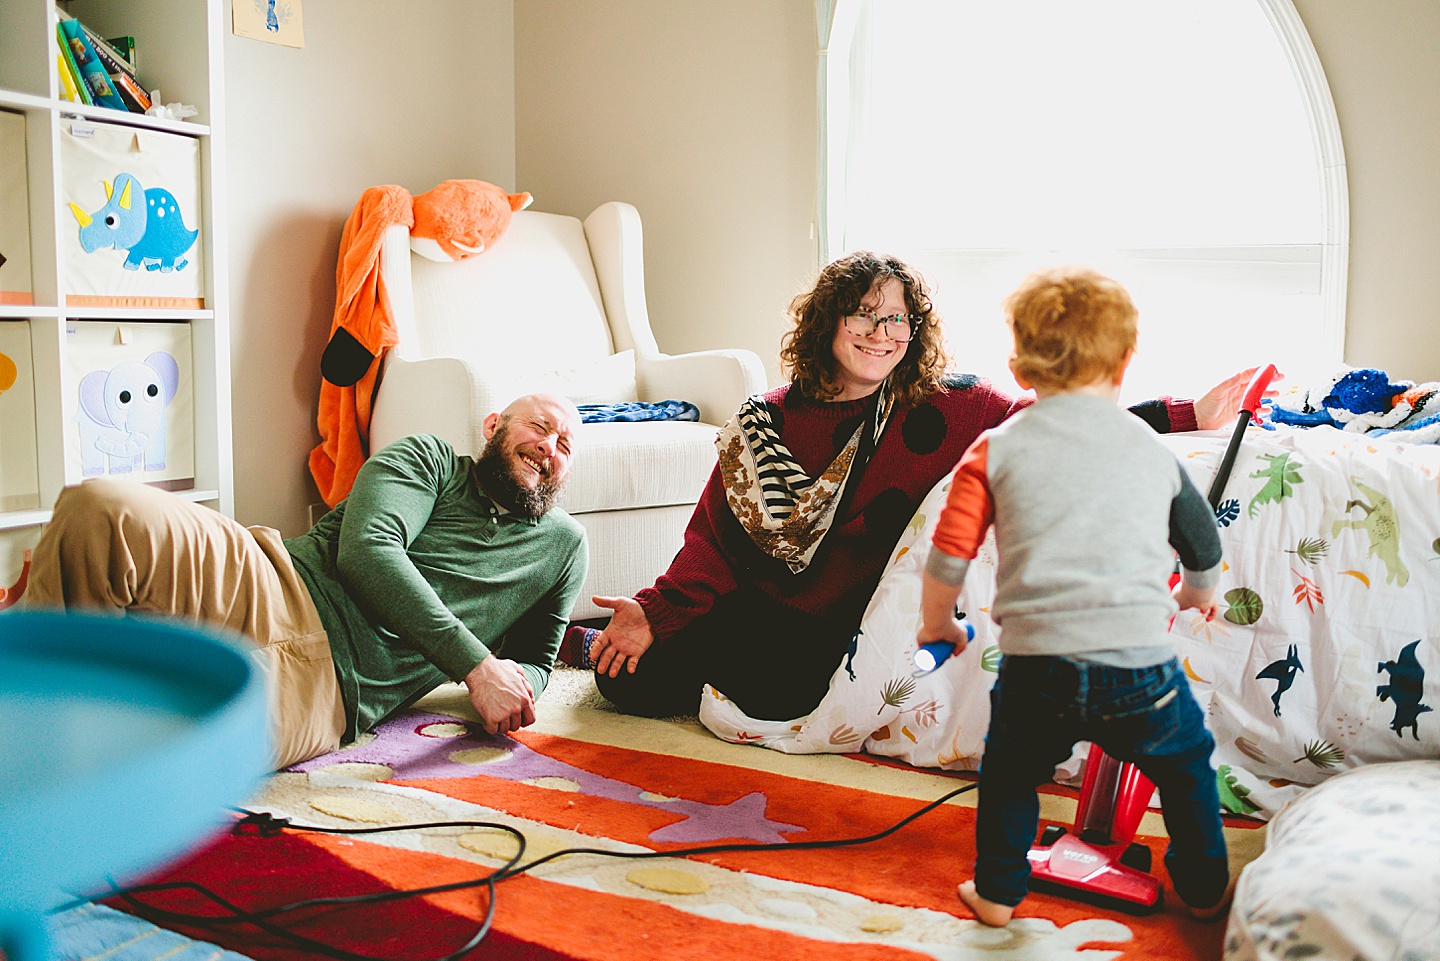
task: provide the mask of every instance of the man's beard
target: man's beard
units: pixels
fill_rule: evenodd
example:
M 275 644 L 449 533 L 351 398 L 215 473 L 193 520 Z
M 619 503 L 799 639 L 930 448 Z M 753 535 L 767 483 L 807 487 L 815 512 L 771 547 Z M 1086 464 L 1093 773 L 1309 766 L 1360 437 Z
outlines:
M 541 517 L 551 509 L 565 485 L 565 478 L 554 480 L 541 479 L 533 489 L 524 485 L 517 476 L 518 469 L 511 457 L 518 459 L 518 455 L 508 455 L 505 451 L 509 427 L 502 422 L 488 441 L 474 464 L 475 476 L 487 494 L 507 509 L 518 515 L 535 518 Z

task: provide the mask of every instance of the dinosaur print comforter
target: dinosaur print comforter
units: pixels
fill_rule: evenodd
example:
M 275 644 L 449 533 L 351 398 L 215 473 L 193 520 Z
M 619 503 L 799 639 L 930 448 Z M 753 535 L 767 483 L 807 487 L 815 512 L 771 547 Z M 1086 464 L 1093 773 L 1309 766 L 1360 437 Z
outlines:
M 1440 756 L 1440 502 L 1440 447 L 1397 444 L 1325 427 L 1307 428 L 1248 429 L 1217 512 L 1225 551 L 1221 613 L 1212 623 L 1182 611 L 1171 628 L 1178 654 L 1215 735 L 1223 801 L 1233 811 L 1268 818 L 1291 798 L 1335 773 L 1376 761 Z M 998 662 L 997 628 L 988 615 L 995 591 L 993 541 L 973 563 L 960 601 L 977 633 L 974 644 L 930 674 L 917 676 L 913 664 L 921 578 L 930 536 L 950 483 L 946 479 L 929 494 L 897 545 L 848 655 L 833 675 L 828 694 L 812 715 L 786 722 L 750 720 L 720 692 L 707 689 L 700 718 L 717 736 L 794 753 L 866 751 L 929 767 L 977 770 L 988 720 L 988 694 Z M 1208 490 L 1229 437 L 1228 431 L 1162 436 L 1202 492 Z M 1057 773 L 1062 779 L 1078 773 L 1083 746 Z

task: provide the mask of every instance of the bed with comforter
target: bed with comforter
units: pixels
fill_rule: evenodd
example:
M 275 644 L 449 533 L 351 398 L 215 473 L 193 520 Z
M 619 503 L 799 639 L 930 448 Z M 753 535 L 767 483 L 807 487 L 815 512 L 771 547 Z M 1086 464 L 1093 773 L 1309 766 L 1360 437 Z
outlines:
M 1221 616 L 1211 622 L 1182 611 L 1171 628 L 1177 652 L 1215 736 L 1223 802 L 1231 811 L 1268 818 L 1307 787 L 1364 764 L 1440 755 L 1440 446 L 1323 427 L 1268 426 L 1248 428 L 1217 512 L 1224 548 Z M 867 751 L 926 767 L 978 770 L 988 720 L 988 694 L 998 662 L 997 627 L 988 615 L 995 591 L 993 541 L 972 564 L 960 603 L 977 632 L 974 644 L 930 674 L 916 675 L 913 660 L 922 574 L 931 534 L 949 487 L 947 478 L 928 495 L 896 546 L 848 655 L 833 675 L 827 696 L 810 716 L 786 722 L 756 721 L 712 689 L 702 698 L 701 720 L 720 737 L 794 753 Z M 1199 432 L 1161 437 L 1205 492 L 1217 470 L 1230 432 Z M 1061 779 L 1079 773 L 1080 749 L 1058 772 Z

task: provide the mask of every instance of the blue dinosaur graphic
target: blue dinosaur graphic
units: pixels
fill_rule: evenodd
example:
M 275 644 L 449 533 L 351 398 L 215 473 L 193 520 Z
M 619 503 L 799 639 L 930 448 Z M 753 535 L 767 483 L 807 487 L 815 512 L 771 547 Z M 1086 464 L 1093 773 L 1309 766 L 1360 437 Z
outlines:
M 123 267 L 136 271 L 142 264 L 150 271 L 170 272 L 183 269 L 188 263 L 183 257 L 195 244 L 199 231 L 186 228 L 177 199 L 165 188 L 143 188 L 133 174 L 119 173 L 112 183 L 104 182 L 108 203 L 92 213 L 87 213 L 73 202 L 69 206 L 80 225 L 79 236 L 83 249 L 89 254 L 109 246 L 127 252 Z
M 1256 679 L 1269 678 L 1277 681 L 1277 687 L 1271 697 L 1274 707 L 1274 713 L 1278 718 L 1281 714 L 1280 700 L 1282 696 L 1293 684 L 1297 671 L 1303 672 L 1304 668 L 1298 657 L 1297 645 L 1289 645 L 1286 658 L 1272 662 L 1256 675 Z
M 848 645 L 844 665 L 851 682 L 856 682 L 856 675 L 853 669 L 853 661 L 858 651 L 858 640 L 863 633 L 863 629 L 857 629 Z
M 1377 672 L 1388 672 L 1390 680 L 1388 684 L 1377 686 L 1377 695 L 1381 701 L 1391 700 L 1395 707 L 1395 715 L 1390 726 L 1397 736 L 1403 738 L 1403 728 L 1410 727 L 1414 738 L 1418 741 L 1418 718 L 1421 713 L 1431 712 L 1433 708 L 1422 703 L 1425 672 L 1416 654 L 1420 638 L 1404 647 L 1396 660 L 1378 663 Z

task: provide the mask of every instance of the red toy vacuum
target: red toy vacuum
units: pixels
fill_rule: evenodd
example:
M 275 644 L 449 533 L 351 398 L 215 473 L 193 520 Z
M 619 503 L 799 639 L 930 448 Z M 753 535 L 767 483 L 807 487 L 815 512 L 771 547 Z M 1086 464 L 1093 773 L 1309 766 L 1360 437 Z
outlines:
M 1087 757 L 1080 797 L 1072 832 L 1058 825 L 1046 826 L 1028 856 L 1032 872 L 1032 887 L 1141 914 L 1156 910 L 1163 904 L 1163 884 L 1150 873 L 1151 853 L 1147 846 L 1134 842 L 1135 833 L 1154 793 L 1154 786 L 1133 764 L 1117 761 L 1093 743 Z M 1208 493 L 1212 509 L 1217 508 L 1247 426 L 1255 418 L 1265 391 L 1277 373 L 1274 365 L 1268 365 L 1257 372 L 1248 385 L 1235 428 Z

